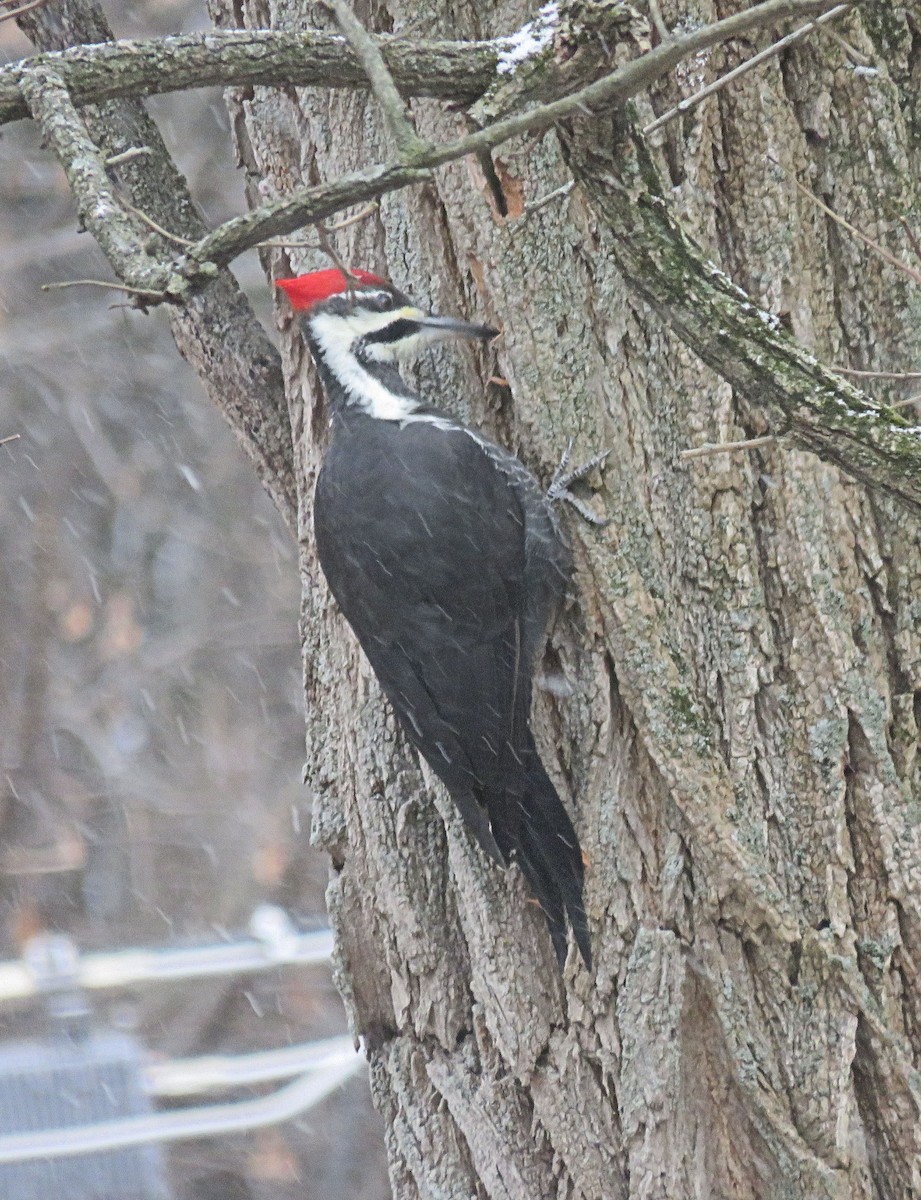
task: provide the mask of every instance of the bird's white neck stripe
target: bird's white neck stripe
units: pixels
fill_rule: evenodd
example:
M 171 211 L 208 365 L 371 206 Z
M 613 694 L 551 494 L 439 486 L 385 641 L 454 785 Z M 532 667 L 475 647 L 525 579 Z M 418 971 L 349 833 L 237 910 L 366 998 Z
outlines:
M 354 334 L 342 329 L 342 321 L 320 314 L 310 320 L 310 328 L 328 368 L 355 403 L 369 415 L 377 419 L 397 421 L 406 420 L 415 412 L 419 402 L 412 397 L 393 392 L 364 367 L 353 352 Z

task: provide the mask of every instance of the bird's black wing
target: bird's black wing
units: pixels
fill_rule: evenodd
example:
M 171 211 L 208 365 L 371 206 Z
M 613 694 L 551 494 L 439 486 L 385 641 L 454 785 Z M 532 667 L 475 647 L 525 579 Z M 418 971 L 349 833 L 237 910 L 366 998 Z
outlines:
M 526 487 L 505 454 L 470 431 L 418 422 L 404 427 L 354 415 L 338 431 L 317 485 L 314 522 L 321 563 L 332 590 L 408 735 L 448 788 L 466 822 L 486 852 L 508 861 L 514 854 L 545 913 L 559 962 L 565 957 L 567 916 L 587 965 L 592 960 L 582 900 L 583 868 L 578 839 L 569 817 L 537 754 L 529 728 L 532 663 L 562 586 L 564 548 L 557 544 L 544 498 L 530 474 Z
M 475 439 L 461 428 L 449 430 L 421 421 L 403 427 L 387 422 L 356 418 L 337 434 L 316 488 L 315 525 L 321 563 L 331 588 L 411 740 L 448 787 L 484 848 L 483 806 L 504 857 L 517 844 L 518 804 L 509 804 L 508 778 L 519 772 L 530 704 L 530 667 L 523 659 L 522 635 L 526 600 L 525 526 L 518 495 Z
M 553 504 L 534 476 L 520 460 L 503 447 L 475 434 L 484 451 L 518 499 L 525 523 L 525 602 L 522 631 L 523 656 L 530 673 L 544 644 L 549 625 L 559 609 L 571 569 L 570 549 Z

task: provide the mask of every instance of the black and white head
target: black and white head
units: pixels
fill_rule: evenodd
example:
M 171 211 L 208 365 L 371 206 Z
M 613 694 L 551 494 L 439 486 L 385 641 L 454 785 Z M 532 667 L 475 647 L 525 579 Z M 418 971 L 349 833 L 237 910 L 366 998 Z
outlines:
M 333 370 L 347 358 L 356 359 L 362 364 L 393 363 L 413 355 L 431 344 L 454 338 L 487 341 L 497 336 L 498 331 L 490 326 L 429 314 L 416 306 L 401 292 L 383 279 L 366 271 L 355 269 L 352 281 L 347 281 L 340 270 L 334 268 L 277 281 L 277 285 L 285 291 L 296 311 L 303 312 L 310 337 Z

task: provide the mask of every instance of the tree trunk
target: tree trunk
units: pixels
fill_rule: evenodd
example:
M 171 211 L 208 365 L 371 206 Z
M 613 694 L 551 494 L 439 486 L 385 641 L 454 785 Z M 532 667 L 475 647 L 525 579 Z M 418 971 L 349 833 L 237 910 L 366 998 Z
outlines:
M 681 449 L 780 431 L 681 343 L 643 300 L 623 231 L 591 191 L 616 132 L 588 117 L 537 142 L 521 138 L 497 155 L 495 176 L 466 161 L 440 169 L 435 183 L 385 197 L 377 214 L 337 235 L 344 260 L 385 273 L 421 304 L 502 324 L 498 357 L 460 349 L 418 366 L 418 379 L 548 478 L 570 436 L 582 457 L 610 446 L 599 504 L 613 520 L 606 530 L 572 526 L 576 565 L 570 599 L 551 637 L 542 670 L 572 688 L 538 691 L 534 720 L 543 757 L 574 817 L 589 863 L 586 898 L 597 965 L 591 977 L 572 954 L 561 982 L 544 925 L 514 868 L 503 875 L 475 849 L 444 793 L 408 748 L 317 568 L 310 497 L 327 430 L 325 412 L 296 325 L 281 317 L 299 490 L 309 781 L 315 793 L 315 840 L 333 856 L 328 903 L 338 938 L 338 980 L 355 1033 L 366 1039 L 375 1100 L 386 1122 L 393 1191 L 400 1200 L 664 1197 L 910 1197 L 921 1190 L 921 946 L 918 736 L 921 699 L 921 572 L 917 518 L 808 454 L 776 444 L 683 462 Z M 825 363 L 896 371 L 921 368 L 917 312 L 907 277 L 837 225 L 793 187 L 794 177 L 897 256 L 913 253 L 897 218 L 918 224 L 917 6 L 877 3 L 748 73 L 651 139 L 676 214 L 721 268 Z M 259 89 L 231 96 L 242 157 L 261 199 L 383 158 L 389 147 L 374 100 L 365 94 Z M 512 31 L 533 14 L 519 4 L 453 6 L 450 0 L 392 0 L 360 13 L 374 29 L 430 36 L 483 37 Z M 765 36 L 692 59 L 653 99 L 660 112 L 771 40 Z M 461 131 L 462 117 L 429 100 L 412 105 L 422 135 L 443 140 Z M 328 25 L 321 7 L 289 0 L 270 6 L 273 26 Z M 662 5 L 665 25 L 711 21 L 731 7 L 678 0 Z M 270 24 L 265 0 L 244 0 L 222 23 Z M 322 265 L 307 253 L 272 251 L 276 276 Z M 574 175 L 582 186 L 529 210 Z

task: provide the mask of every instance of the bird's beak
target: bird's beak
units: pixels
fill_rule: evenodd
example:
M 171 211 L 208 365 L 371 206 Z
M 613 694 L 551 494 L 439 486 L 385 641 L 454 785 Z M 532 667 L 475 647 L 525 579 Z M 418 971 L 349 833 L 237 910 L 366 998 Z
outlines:
M 419 321 L 421 335 L 432 341 L 454 338 L 462 338 L 472 340 L 490 341 L 499 335 L 499 330 L 487 325 L 467 322 L 457 318 L 427 315 Z

